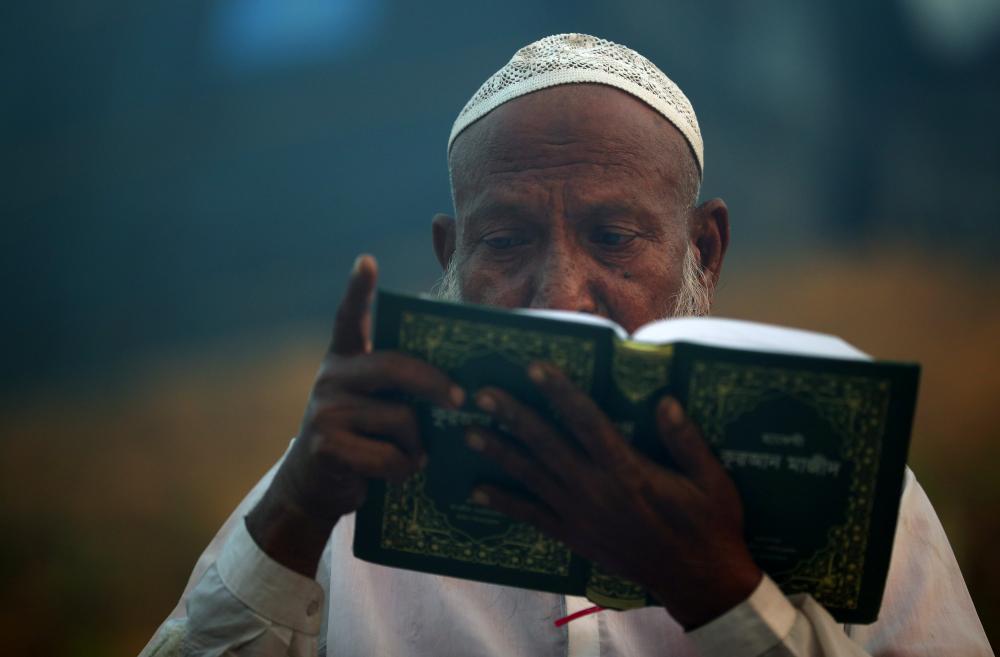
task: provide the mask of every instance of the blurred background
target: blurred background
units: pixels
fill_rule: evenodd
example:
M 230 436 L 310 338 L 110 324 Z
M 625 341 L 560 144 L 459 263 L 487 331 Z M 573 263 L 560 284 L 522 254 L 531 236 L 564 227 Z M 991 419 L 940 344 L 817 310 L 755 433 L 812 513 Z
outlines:
M 0 634 L 10 655 L 134 655 L 176 603 L 195 560 L 230 510 L 281 452 L 295 432 L 352 258 L 364 250 L 379 257 L 385 286 L 414 292 L 428 289 L 438 273 L 429 238 L 432 213 L 451 210 L 444 150 L 451 122 L 470 94 L 519 47 L 550 32 L 587 31 L 634 47 L 661 66 L 688 93 L 698 113 L 706 143 L 705 196 L 724 196 L 733 216 L 733 240 L 715 313 L 838 333 L 877 357 L 920 361 L 925 365 L 910 462 L 937 507 L 991 641 L 1000 639 L 1000 569 L 993 541 L 1000 532 L 1000 339 L 1000 122 L 1000 4 L 995 0 L 846 0 L 806 3 L 592 1 L 208 0 L 43 0 L 0 8 L 3 90 L 0 99 L 3 326 L 0 404 Z

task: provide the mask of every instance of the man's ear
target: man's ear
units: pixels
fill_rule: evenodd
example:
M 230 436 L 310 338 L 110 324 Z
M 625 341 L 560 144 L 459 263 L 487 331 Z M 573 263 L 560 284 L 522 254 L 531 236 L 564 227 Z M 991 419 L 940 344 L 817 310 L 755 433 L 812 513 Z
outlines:
M 455 251 L 456 237 L 456 223 L 453 217 L 438 212 L 434 217 L 432 221 L 432 234 L 434 250 L 438 260 L 443 270 L 446 269 Z
M 695 209 L 691 229 L 691 236 L 692 244 L 697 248 L 699 264 L 704 272 L 708 274 L 714 286 L 718 281 L 721 273 L 724 257 L 729 244 L 730 234 L 729 215 L 727 206 L 721 198 L 714 198 L 703 203 Z

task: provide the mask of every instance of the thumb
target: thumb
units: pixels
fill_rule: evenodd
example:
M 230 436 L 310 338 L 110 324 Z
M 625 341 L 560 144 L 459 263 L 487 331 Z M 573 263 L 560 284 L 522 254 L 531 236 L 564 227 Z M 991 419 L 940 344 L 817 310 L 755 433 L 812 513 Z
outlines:
M 674 397 L 666 396 L 658 403 L 656 410 L 656 420 L 659 436 L 672 459 L 682 473 L 698 483 L 705 482 L 722 467 L 710 450 L 698 427 L 686 414 L 678 401 Z
M 353 355 L 371 350 L 369 338 L 371 319 L 370 307 L 377 279 L 377 263 L 373 256 L 362 254 L 357 257 L 353 266 L 344 296 L 337 310 L 330 351 L 338 355 Z

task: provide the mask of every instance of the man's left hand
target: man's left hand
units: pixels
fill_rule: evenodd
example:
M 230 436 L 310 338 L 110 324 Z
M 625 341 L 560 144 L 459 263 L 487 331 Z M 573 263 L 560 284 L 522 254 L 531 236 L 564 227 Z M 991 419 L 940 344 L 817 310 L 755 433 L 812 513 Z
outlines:
M 526 487 L 533 497 L 485 484 L 473 491 L 473 500 L 533 525 L 567 545 L 572 551 L 646 587 L 687 630 L 705 624 L 747 598 L 763 576 L 749 554 L 743 535 L 742 504 L 731 478 L 708 448 L 700 432 L 675 399 L 664 397 L 656 407 L 656 422 L 659 435 L 677 469 L 670 469 L 654 462 L 633 448 L 589 396 L 580 391 L 553 365 L 535 363 L 528 373 L 550 404 L 558 425 L 498 388 L 481 388 L 476 397 L 477 406 L 501 422 L 516 442 L 484 428 L 471 428 L 466 438 L 470 447 L 485 454 Z

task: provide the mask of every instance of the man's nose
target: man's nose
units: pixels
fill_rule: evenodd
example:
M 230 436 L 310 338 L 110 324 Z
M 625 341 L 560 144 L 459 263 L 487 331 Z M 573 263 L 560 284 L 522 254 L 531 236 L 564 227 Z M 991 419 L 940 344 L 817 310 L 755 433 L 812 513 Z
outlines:
M 529 307 L 581 312 L 595 314 L 599 314 L 599 306 L 593 295 L 584 264 L 561 248 L 548 253 L 538 266 L 533 277 L 534 281 L 533 294 Z

